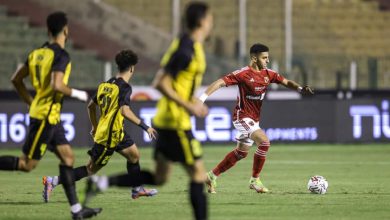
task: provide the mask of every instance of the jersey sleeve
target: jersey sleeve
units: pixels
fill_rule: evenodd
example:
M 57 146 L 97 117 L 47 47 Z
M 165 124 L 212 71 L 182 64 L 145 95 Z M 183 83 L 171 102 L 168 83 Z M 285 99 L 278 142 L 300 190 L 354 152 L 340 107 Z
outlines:
M 120 96 L 119 101 L 119 107 L 124 106 L 122 105 L 126 105 L 130 106 L 130 99 L 132 92 L 132 91 L 131 87 L 126 87 L 128 88 L 123 89 L 123 91 Z
M 165 72 L 170 74 L 174 77 L 182 70 L 186 69 L 191 61 L 192 57 L 192 56 L 191 52 L 187 49 L 183 48 L 179 48 L 176 52 L 174 52 L 167 63 L 164 67 Z
M 62 52 L 59 53 L 58 56 L 55 56 L 52 66 L 52 71 L 56 71 L 65 73 L 66 68 L 69 62 L 70 62 L 70 58 L 68 54 L 67 53 L 62 51 Z
M 270 82 L 272 83 L 276 83 L 280 84 L 285 78 L 281 75 L 278 73 L 274 71 L 268 71 L 270 78 Z
M 241 70 L 237 70 L 233 72 L 224 76 L 223 78 L 222 76 L 222 80 L 225 82 L 226 86 L 235 85 L 239 84 L 240 81 L 241 83 L 241 75 L 242 71 Z

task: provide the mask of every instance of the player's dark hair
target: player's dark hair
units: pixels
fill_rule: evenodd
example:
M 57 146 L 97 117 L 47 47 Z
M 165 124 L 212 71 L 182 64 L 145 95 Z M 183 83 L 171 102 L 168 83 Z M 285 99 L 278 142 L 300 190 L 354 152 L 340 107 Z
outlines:
M 121 51 L 116 55 L 115 59 L 117 66 L 119 72 L 124 72 L 129 70 L 131 66 L 132 66 L 136 65 L 138 61 L 138 56 L 131 50 L 127 49 Z
M 200 2 L 191 2 L 188 6 L 186 10 L 185 20 L 187 29 L 191 31 L 195 29 L 196 28 L 200 27 L 200 22 L 206 15 L 209 8 L 210 7 L 206 4 L 208 3 Z
M 67 17 L 65 13 L 60 11 L 50 14 L 47 18 L 47 27 L 52 36 L 55 37 L 59 34 L 68 23 Z
M 257 44 L 252 45 L 250 49 L 250 54 L 252 55 L 256 55 L 263 52 L 269 52 L 269 48 L 265 45 L 257 43 Z

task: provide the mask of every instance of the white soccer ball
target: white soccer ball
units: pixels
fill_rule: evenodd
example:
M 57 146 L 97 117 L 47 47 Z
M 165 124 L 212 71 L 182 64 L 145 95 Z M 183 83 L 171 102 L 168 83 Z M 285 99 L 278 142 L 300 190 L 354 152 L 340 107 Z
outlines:
M 327 180 L 322 176 L 317 175 L 312 177 L 311 177 L 308 182 L 307 187 L 309 191 L 315 194 L 324 194 L 327 192 L 328 184 Z

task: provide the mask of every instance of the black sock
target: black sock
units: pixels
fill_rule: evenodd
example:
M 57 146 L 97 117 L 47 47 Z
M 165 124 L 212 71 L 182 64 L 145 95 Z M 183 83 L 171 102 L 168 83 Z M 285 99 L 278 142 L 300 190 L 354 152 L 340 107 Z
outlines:
M 81 166 L 73 169 L 74 175 L 74 180 L 77 181 L 83 178 L 88 176 L 88 174 L 87 167 L 85 166 Z M 56 185 L 62 184 L 61 177 L 60 175 L 58 178 L 58 184 Z
M 154 175 L 151 173 L 147 171 L 141 171 L 139 176 L 134 176 L 127 174 L 126 174 L 111 176 L 109 178 L 109 184 L 110 186 L 114 186 L 125 187 L 125 186 L 130 187 L 128 186 L 134 187 L 146 184 L 147 185 L 156 185 L 154 179 Z
M 64 165 L 61 165 L 59 166 L 60 170 L 60 177 L 62 184 L 70 205 L 73 205 L 78 203 L 78 200 L 76 192 L 75 181 L 73 169 L 72 167 Z
M 141 171 L 140 168 L 139 162 L 137 161 L 136 163 L 132 163 L 128 161 L 127 162 L 127 170 L 129 175 L 139 175 Z
M 4 170 L 13 171 L 18 170 L 19 157 L 13 156 L 0 156 L 0 170 Z
M 132 163 L 128 161 L 127 162 L 127 167 L 128 175 L 133 178 L 140 178 L 140 171 L 141 173 L 139 162 L 137 161 L 136 163 Z
M 191 182 L 190 187 L 190 198 L 192 206 L 194 211 L 195 219 L 198 220 L 206 220 L 207 218 L 207 201 L 206 196 L 204 192 L 204 184 L 202 183 Z

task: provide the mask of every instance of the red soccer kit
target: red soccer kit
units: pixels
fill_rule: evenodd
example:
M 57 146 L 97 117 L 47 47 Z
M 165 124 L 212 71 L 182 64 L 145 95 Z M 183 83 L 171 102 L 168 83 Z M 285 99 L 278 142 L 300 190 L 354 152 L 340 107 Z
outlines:
M 238 85 L 239 93 L 237 97 L 237 103 L 233 115 L 233 121 L 240 120 L 244 118 L 250 118 L 256 122 L 260 121 L 261 108 L 262 104 L 262 100 L 264 99 L 267 88 L 270 83 L 281 83 L 285 77 L 270 69 L 265 69 L 257 71 L 248 66 L 246 66 L 227 75 L 222 78 L 226 84 L 226 86 L 234 85 Z

